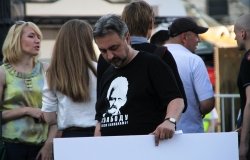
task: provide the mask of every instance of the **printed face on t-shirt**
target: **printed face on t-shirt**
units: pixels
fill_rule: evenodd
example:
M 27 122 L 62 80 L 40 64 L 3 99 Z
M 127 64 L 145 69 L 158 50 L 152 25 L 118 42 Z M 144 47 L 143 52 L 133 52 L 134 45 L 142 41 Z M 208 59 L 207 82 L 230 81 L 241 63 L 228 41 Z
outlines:
M 114 79 L 110 85 L 109 90 L 108 88 L 107 98 L 109 102 L 109 107 L 107 111 L 107 113 L 112 115 L 116 115 L 120 114 L 120 108 L 126 104 L 127 100 L 128 82 L 126 78 L 124 77 L 116 77 L 118 78 Z
M 125 77 L 119 76 L 121 77 L 116 77 L 111 83 L 107 92 L 106 99 L 107 99 L 109 103 L 106 103 L 107 107 L 106 105 L 107 111 L 103 114 L 101 127 L 103 128 L 107 127 L 120 126 L 128 125 L 128 120 L 129 115 L 126 113 L 122 113 L 121 110 L 125 105 L 127 102 L 128 85 L 128 81 L 126 77 Z

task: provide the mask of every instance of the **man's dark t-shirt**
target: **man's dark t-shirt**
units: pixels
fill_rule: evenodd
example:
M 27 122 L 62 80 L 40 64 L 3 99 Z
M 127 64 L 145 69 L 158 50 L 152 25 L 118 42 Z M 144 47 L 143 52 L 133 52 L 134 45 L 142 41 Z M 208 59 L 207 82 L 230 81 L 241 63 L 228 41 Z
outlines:
M 178 71 L 176 63 L 171 53 L 166 49 L 165 52 L 166 52 L 161 59 L 171 68 L 177 83 L 179 89 L 181 93 L 184 100 L 185 107 L 183 111 L 184 112 L 185 112 L 187 105 L 187 100 L 184 88 Z M 105 61 L 102 55 L 100 55 L 98 60 L 97 73 L 97 98 L 99 97 L 99 93 L 100 91 L 99 87 L 101 78 L 103 74 L 110 65 L 109 63 Z M 132 47 L 133 48 L 136 50 L 143 51 L 153 54 L 157 48 L 157 46 L 153 44 L 149 43 L 141 43 L 139 44 L 133 44 Z M 160 76 L 162 75 L 158 75 L 156 76 Z
M 96 118 L 101 124 L 101 130 L 102 136 L 127 135 L 143 135 L 152 133 L 160 123 L 162 123 L 166 115 L 167 106 L 172 99 L 183 98 L 178 88 L 172 72 L 168 65 L 167 65 L 158 57 L 146 52 L 139 52 L 131 62 L 122 68 L 114 68 L 113 66 L 109 66 L 102 76 L 99 87 L 100 91 L 96 106 Z M 110 112 L 110 110 L 116 110 L 113 108 L 119 109 L 119 111 L 114 112 Z

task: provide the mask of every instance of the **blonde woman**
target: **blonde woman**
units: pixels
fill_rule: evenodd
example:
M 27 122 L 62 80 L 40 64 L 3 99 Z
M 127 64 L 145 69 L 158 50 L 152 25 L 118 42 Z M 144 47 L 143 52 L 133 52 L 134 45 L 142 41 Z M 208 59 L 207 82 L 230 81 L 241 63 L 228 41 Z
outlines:
M 3 65 L 0 66 L 0 90 L 1 104 L 0 108 L 2 112 L 3 123 L 2 130 L 2 134 L 6 147 L 6 160 L 32 160 L 36 158 L 36 156 L 47 138 L 48 127 L 42 120 L 42 113 L 41 109 L 42 105 L 42 90 L 44 81 L 43 77 L 44 71 L 46 67 L 40 62 L 35 59 L 39 55 L 40 45 L 42 34 L 38 26 L 31 22 L 17 21 L 10 29 L 7 35 L 2 48 L 3 54 Z
M 96 87 L 96 57 L 93 45 L 92 27 L 84 21 L 75 19 L 67 22 L 62 26 L 57 36 L 50 65 L 46 74 L 46 82 L 43 91 L 43 102 L 42 111 L 44 111 L 44 118 L 50 127 L 49 132 L 49 137 L 50 143 L 47 144 L 46 150 L 52 150 L 52 139 L 57 135 L 58 131 L 62 131 L 62 137 L 80 137 L 93 136 L 96 124 L 95 117 Z

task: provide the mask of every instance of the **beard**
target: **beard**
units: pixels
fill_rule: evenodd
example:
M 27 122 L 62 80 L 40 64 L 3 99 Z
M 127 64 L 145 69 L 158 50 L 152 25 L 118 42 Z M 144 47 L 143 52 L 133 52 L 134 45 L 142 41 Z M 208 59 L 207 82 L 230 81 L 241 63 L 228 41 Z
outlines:
M 111 60 L 108 62 L 116 68 L 121 68 L 125 66 L 125 64 L 126 66 L 129 60 L 129 49 L 127 46 L 125 49 L 125 55 L 121 57 L 115 57 Z
M 116 68 L 120 68 L 125 65 L 126 58 L 121 59 L 123 58 L 115 58 L 111 60 L 110 63 L 112 65 Z

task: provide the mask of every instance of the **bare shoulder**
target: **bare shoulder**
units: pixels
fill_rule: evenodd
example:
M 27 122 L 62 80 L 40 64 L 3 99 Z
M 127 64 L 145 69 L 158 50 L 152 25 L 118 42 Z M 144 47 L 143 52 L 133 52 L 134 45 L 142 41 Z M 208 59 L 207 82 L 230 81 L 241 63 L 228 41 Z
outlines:
M 0 66 L 0 85 L 6 84 L 5 83 L 5 72 L 3 66 Z

